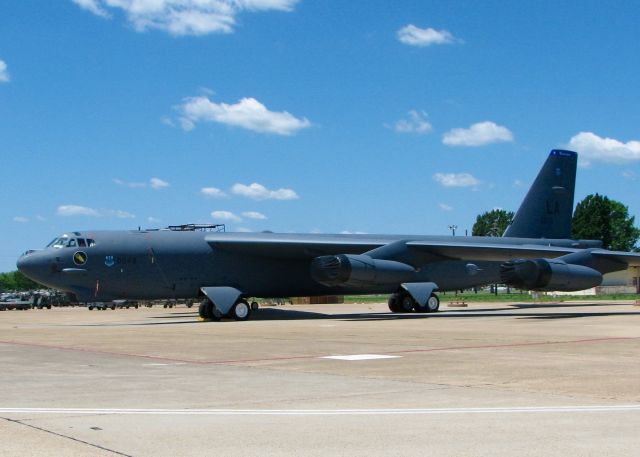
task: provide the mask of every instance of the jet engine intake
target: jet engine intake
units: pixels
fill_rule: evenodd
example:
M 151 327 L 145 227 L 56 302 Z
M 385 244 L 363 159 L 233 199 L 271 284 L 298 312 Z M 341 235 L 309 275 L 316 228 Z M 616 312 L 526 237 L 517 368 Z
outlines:
M 569 264 L 561 260 L 553 259 L 536 259 L 532 260 L 518 259 L 503 263 L 500 267 L 500 276 L 503 283 L 517 288 L 540 291 L 574 291 L 588 289 L 600 285 L 603 278 L 601 273 L 591 268 L 580 265 Z
M 416 272 L 412 266 L 397 261 L 374 259 L 366 255 L 341 254 L 337 255 L 320 256 L 313 259 L 310 268 L 311 275 L 314 280 L 326 286 L 354 286 L 391 284 L 407 282 L 415 278 Z

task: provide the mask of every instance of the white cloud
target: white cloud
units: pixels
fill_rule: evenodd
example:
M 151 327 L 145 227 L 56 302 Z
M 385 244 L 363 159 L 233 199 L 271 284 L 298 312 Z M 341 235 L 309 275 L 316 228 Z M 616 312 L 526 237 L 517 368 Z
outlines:
M 29 222 L 29 220 L 27 217 L 21 216 L 16 216 L 12 218 L 14 222 L 23 223 Z
M 0 60 L 0 82 L 8 82 L 10 81 L 10 77 L 8 71 L 7 64 L 2 60 Z
M 103 209 L 99 210 L 88 207 L 77 205 L 60 205 L 57 209 L 56 214 L 59 216 L 80 216 L 103 217 L 130 218 L 135 218 L 135 215 L 123 210 Z
M 238 127 L 261 133 L 268 133 L 282 135 L 291 135 L 300 130 L 312 126 L 307 118 L 298 118 L 285 111 L 277 112 L 268 110 L 264 105 L 254 98 L 243 98 L 234 104 L 220 103 L 215 103 L 206 96 L 184 98 L 184 103 L 176 107 L 180 115 L 180 122 L 183 129 L 187 131 L 193 129 L 198 122 L 213 122 L 235 127 Z
M 444 203 L 439 203 L 438 206 L 439 206 L 441 210 L 449 212 L 453 210 L 453 207 Z
M 298 199 L 299 197 L 294 190 L 286 188 L 282 188 L 275 190 L 270 190 L 258 183 L 253 183 L 248 185 L 237 183 L 232 186 L 231 192 L 236 195 L 242 196 L 256 200 L 264 200 L 268 199 L 281 200 L 289 200 Z
M 128 182 L 118 178 L 114 178 L 113 180 L 117 185 L 125 187 L 136 188 L 146 187 L 146 183 L 142 182 Z
M 175 125 L 173 121 L 170 117 L 166 116 L 162 116 L 160 119 L 161 123 L 170 127 L 175 127 Z
M 110 17 L 109 13 L 101 6 L 101 0 L 71 0 L 75 3 L 82 8 L 98 16 L 106 18 Z
M 437 173 L 433 175 L 433 179 L 437 182 L 443 186 L 448 187 L 470 187 L 479 185 L 482 182 L 476 178 L 472 175 L 468 173 Z
M 424 47 L 439 44 L 450 44 L 458 41 L 448 30 L 437 30 L 430 28 L 422 29 L 412 24 L 410 24 L 397 31 L 397 37 L 400 42 L 408 45 Z
M 393 126 L 394 130 L 399 133 L 408 133 L 425 134 L 432 131 L 432 125 L 426 120 L 427 114 L 424 112 L 419 112 L 415 110 L 408 111 L 409 119 L 399 119 Z
M 123 219 L 135 218 L 135 215 L 126 211 L 120 210 L 107 210 L 106 212 L 105 210 L 105 215 L 108 215 Z
M 235 231 L 237 232 L 246 233 L 250 233 L 253 231 L 249 228 L 243 227 L 237 227 Z
M 367 234 L 367 232 L 359 231 L 355 231 L 343 230 L 339 233 L 342 234 L 346 235 L 359 234 Z
M 43 222 L 47 220 L 46 218 L 40 215 L 36 215 L 36 220 L 41 221 L 39 222 Z
M 227 196 L 225 192 L 220 189 L 213 187 L 205 187 L 201 188 L 200 193 L 205 196 L 211 198 L 223 198 Z
M 204 35 L 212 33 L 232 33 L 236 24 L 236 16 L 243 11 L 255 12 L 275 10 L 280 11 L 292 11 L 298 0 L 72 0 L 80 7 L 100 17 L 109 18 L 111 10 L 120 10 L 126 15 L 127 19 L 136 31 L 141 32 L 151 29 L 161 30 L 175 36 L 192 35 Z
M 150 180 L 150 185 L 153 189 L 157 190 L 168 187 L 170 184 L 167 182 L 161 179 L 156 177 L 152 177 Z
M 262 220 L 266 220 L 267 218 L 265 215 L 259 212 L 253 211 L 247 211 L 249 212 L 244 212 L 243 211 L 242 216 L 249 219 Z
M 231 212 L 227 211 L 217 210 L 219 211 L 214 211 L 211 213 L 211 217 L 216 220 L 223 221 L 237 222 L 241 222 L 242 220 L 240 217 L 235 214 Z
M 156 190 L 158 190 L 169 186 L 169 183 L 157 177 L 152 177 L 147 184 L 147 182 L 132 182 L 123 180 L 119 178 L 114 178 L 113 181 L 116 184 L 123 187 L 136 188 L 143 188 L 148 186 Z
M 62 216 L 77 216 L 79 215 L 97 217 L 101 214 L 96 210 L 92 208 L 76 205 L 60 205 L 57 209 L 57 215 Z
M 526 184 L 522 181 L 523 180 L 515 179 L 513 183 L 513 187 L 520 188 L 524 187 L 525 185 Z
M 158 218 L 151 216 L 147 217 L 147 219 L 148 223 L 158 223 L 162 221 Z
M 621 172 L 621 176 L 622 176 L 626 179 L 631 180 L 635 180 L 637 179 L 637 175 L 634 171 L 630 170 L 625 170 Z
M 455 128 L 444 134 L 443 139 L 443 143 L 449 146 L 480 146 L 500 142 L 511 142 L 514 138 L 512 133 L 508 128 L 496 124 L 490 121 L 485 121 L 471 125 L 468 129 L 460 128 Z
M 580 132 L 571 138 L 566 148 L 579 152 L 579 159 L 582 165 L 588 165 L 594 161 L 598 161 L 619 164 L 640 160 L 640 141 L 632 140 L 625 143 L 619 140 L 611 138 L 603 138 L 591 132 Z

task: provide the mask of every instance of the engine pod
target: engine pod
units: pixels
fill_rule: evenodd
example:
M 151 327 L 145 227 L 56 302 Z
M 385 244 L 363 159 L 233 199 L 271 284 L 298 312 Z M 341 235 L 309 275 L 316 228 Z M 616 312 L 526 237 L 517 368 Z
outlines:
M 521 259 L 503 263 L 500 267 L 500 274 L 502 282 L 508 285 L 522 289 L 544 291 L 574 291 L 588 289 L 600 285 L 603 279 L 601 273 L 591 268 L 581 265 L 568 264 L 560 260 L 550 259 L 543 259 L 527 260 Z
M 313 259 L 310 266 L 310 274 L 315 281 L 327 286 L 355 286 L 368 285 L 397 284 L 414 280 L 417 274 L 413 267 L 404 263 L 390 260 L 374 259 L 366 255 L 338 254 L 340 255 L 320 256 Z

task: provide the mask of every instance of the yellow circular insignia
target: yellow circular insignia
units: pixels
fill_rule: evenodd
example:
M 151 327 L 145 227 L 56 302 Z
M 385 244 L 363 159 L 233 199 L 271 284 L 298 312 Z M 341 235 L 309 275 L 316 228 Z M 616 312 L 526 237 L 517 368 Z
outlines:
M 81 251 L 77 251 L 73 256 L 73 260 L 76 265 L 84 265 L 87 261 L 87 254 Z

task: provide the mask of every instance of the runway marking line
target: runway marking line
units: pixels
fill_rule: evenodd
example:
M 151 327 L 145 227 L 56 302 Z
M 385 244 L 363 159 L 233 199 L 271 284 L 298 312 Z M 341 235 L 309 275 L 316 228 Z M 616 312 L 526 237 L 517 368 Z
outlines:
M 305 360 L 323 358 L 323 354 L 258 358 L 254 359 L 201 360 L 169 357 L 143 354 L 103 350 L 92 348 L 85 348 L 43 344 L 39 343 L 0 340 L 0 344 L 79 352 L 138 358 L 150 360 L 199 365 L 234 364 L 280 361 Z M 473 345 L 410 349 L 383 352 L 384 355 L 438 352 L 493 349 L 502 349 L 526 347 L 551 345 L 597 343 L 602 342 L 619 342 L 640 340 L 640 337 L 610 337 L 570 340 L 565 340 L 500 344 Z
M 628 405 L 587 405 L 573 406 L 503 407 L 438 408 L 386 409 L 139 409 L 131 408 L 127 409 L 111 408 L 0 408 L 0 414 L 7 415 L 14 414 L 95 415 L 173 415 L 230 416 L 331 416 L 426 415 L 469 414 L 530 414 L 553 413 L 587 413 L 640 412 L 640 404 Z
M 352 355 L 341 355 L 323 356 L 319 358 L 328 359 L 341 360 L 350 361 L 373 360 L 382 359 L 386 359 L 399 358 L 403 356 L 393 355 L 371 354 L 356 354 Z

